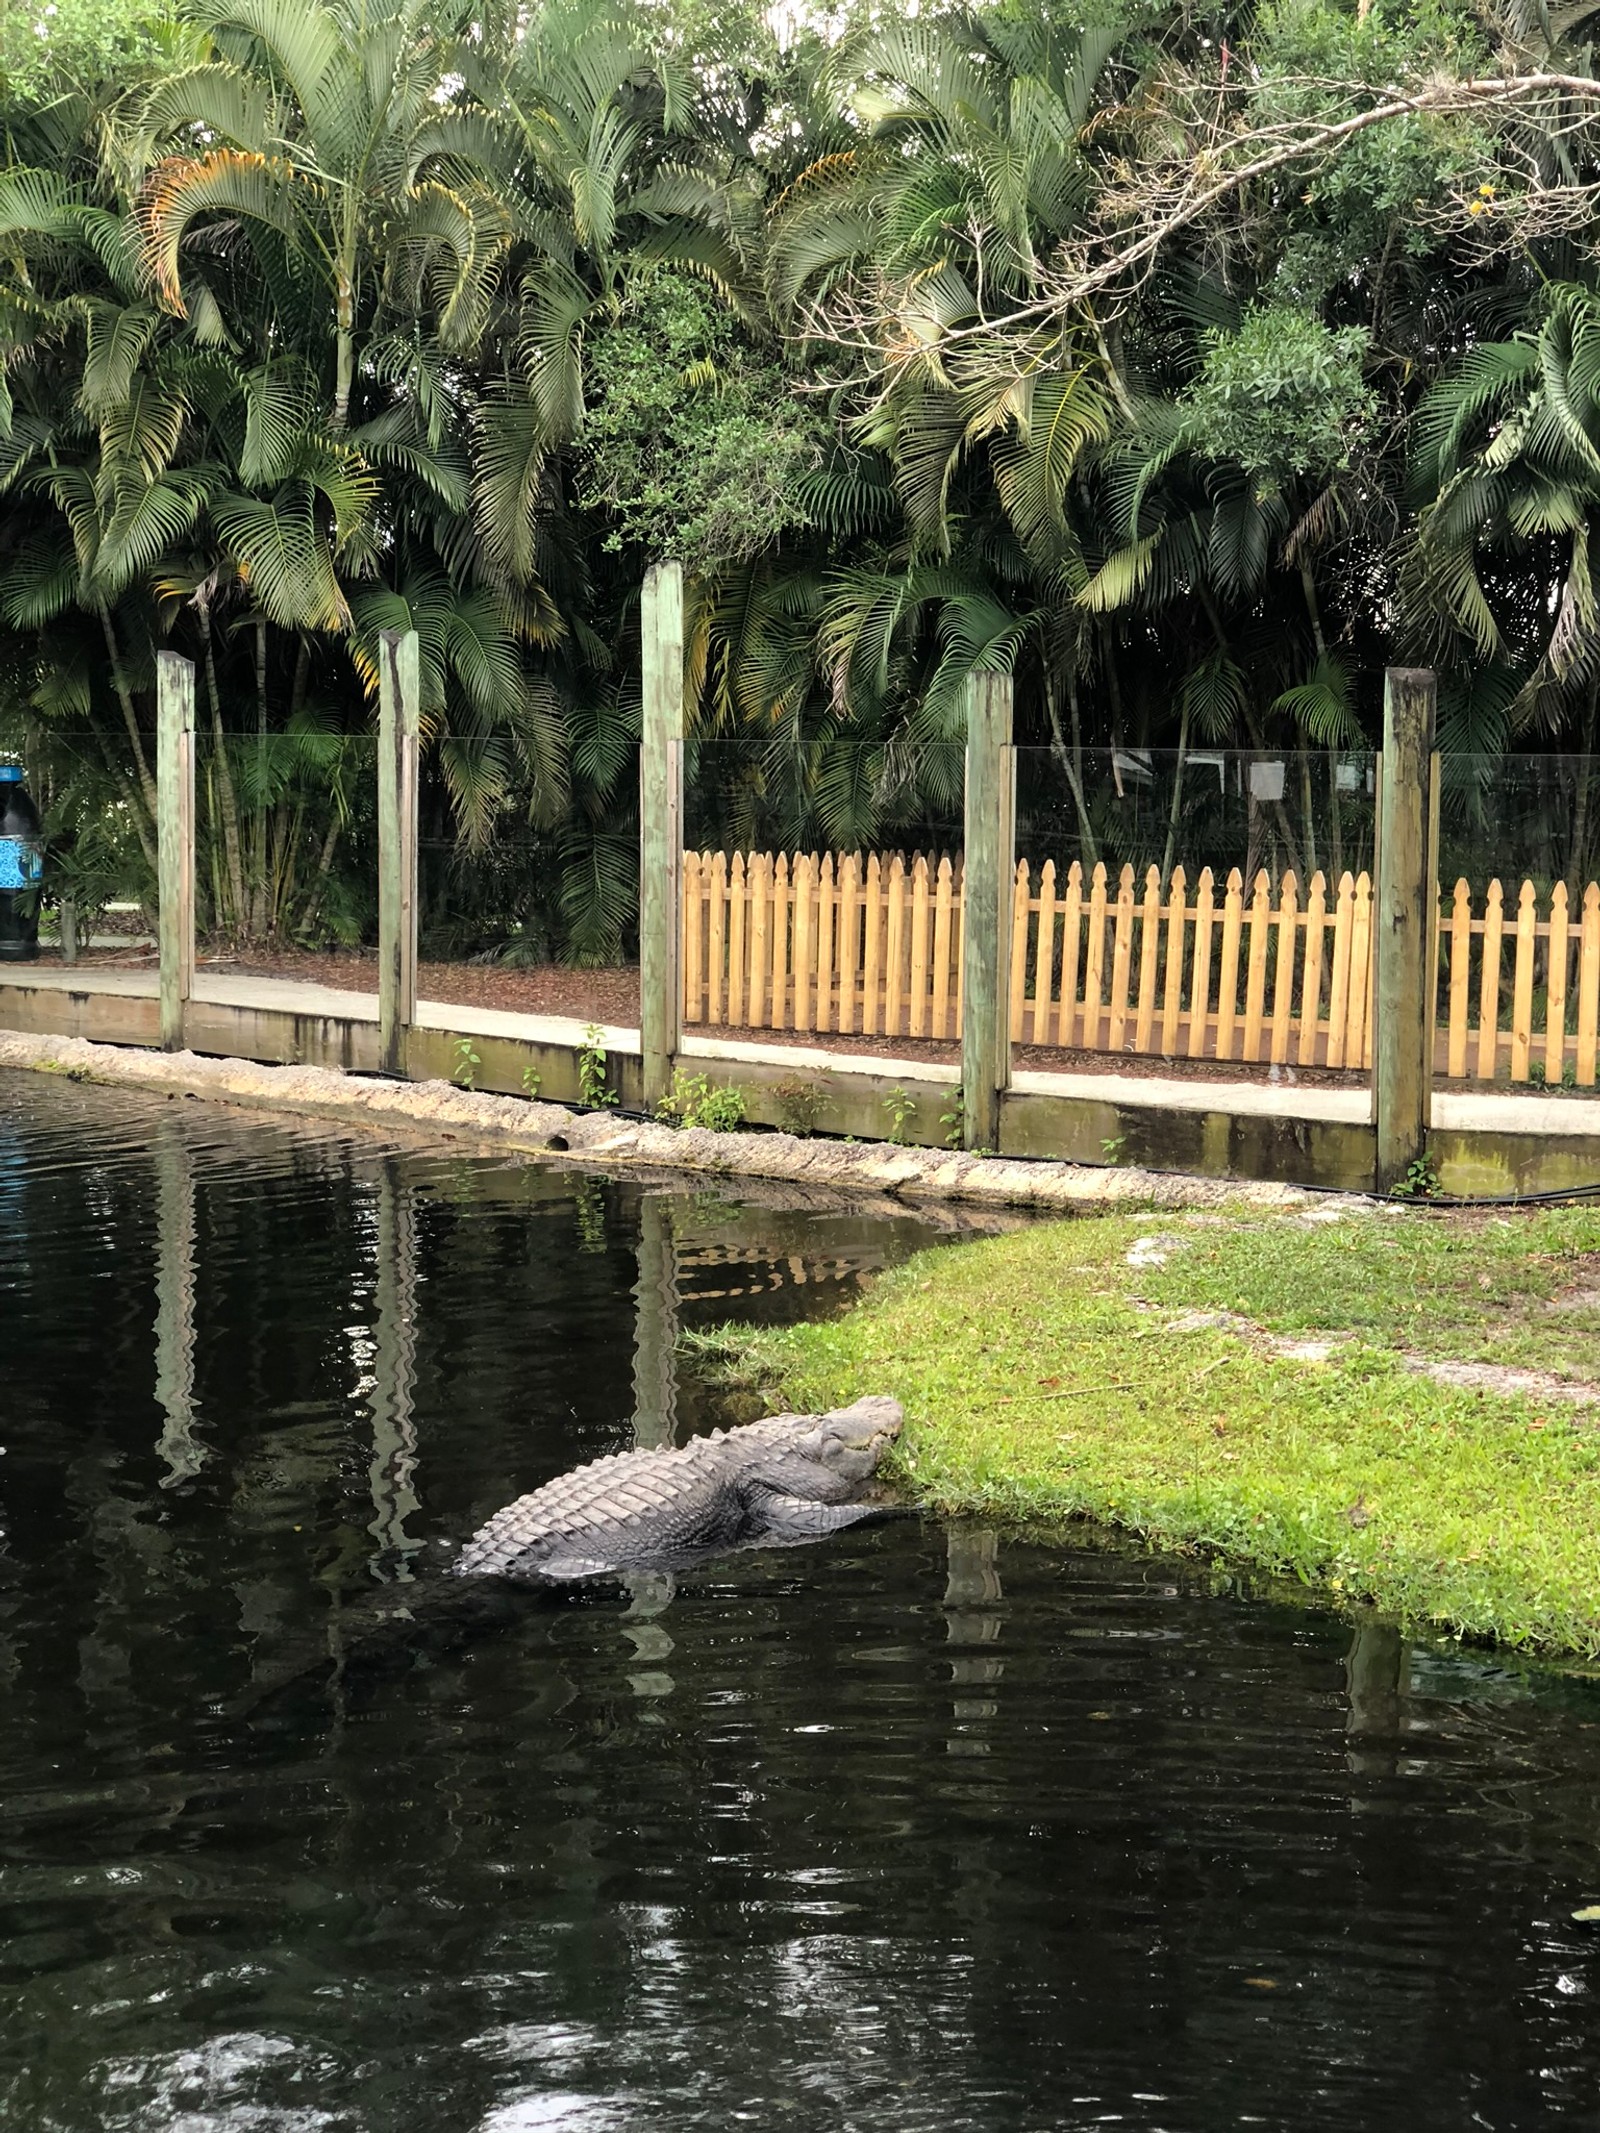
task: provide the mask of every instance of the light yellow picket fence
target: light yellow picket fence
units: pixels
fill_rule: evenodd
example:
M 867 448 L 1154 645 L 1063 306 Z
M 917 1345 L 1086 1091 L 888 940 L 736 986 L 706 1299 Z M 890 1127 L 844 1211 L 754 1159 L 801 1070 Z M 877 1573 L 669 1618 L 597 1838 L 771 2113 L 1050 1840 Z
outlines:
M 1491 881 L 1477 908 L 1468 882 L 1459 879 L 1448 901 L 1441 897 L 1438 934 L 1442 1031 L 1435 1058 L 1436 1071 L 1455 1078 L 1495 1079 L 1503 1069 L 1514 1083 L 1540 1079 L 1553 1086 L 1570 1077 L 1578 1087 L 1594 1087 L 1600 1031 L 1600 885 L 1589 883 L 1576 911 L 1562 882 L 1542 898 L 1532 882 L 1521 883 L 1512 910 L 1498 880 Z
M 1318 871 L 1303 891 L 1291 871 L 1274 884 L 1263 870 L 1247 888 L 1237 868 L 1220 884 L 1208 868 L 1191 884 L 1177 867 L 1164 894 L 1157 870 L 1067 869 L 1021 861 L 1015 877 L 1010 970 L 1011 1038 L 1020 1043 L 1143 1055 L 1364 1069 L 1372 1064 L 1372 885 L 1368 873 L 1344 873 L 1333 887 Z M 963 929 L 961 860 L 939 855 L 687 854 L 684 861 L 683 1016 L 692 1024 L 951 1040 L 960 1034 Z M 1464 880 L 1439 918 L 1440 1011 L 1437 1071 L 1456 1077 L 1496 1075 L 1595 1084 L 1600 1010 L 1600 887 L 1591 885 L 1576 916 L 1561 884 L 1544 901 L 1524 882 L 1513 914 L 1492 882 L 1478 912 Z

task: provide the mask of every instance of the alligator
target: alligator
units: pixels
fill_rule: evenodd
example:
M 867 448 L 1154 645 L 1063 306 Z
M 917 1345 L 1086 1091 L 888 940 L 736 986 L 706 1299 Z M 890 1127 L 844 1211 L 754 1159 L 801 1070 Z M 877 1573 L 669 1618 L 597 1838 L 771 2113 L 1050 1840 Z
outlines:
M 811 1542 L 890 1508 L 865 1494 L 884 1453 L 901 1431 L 902 1409 L 892 1398 L 871 1397 L 822 1415 L 781 1415 L 693 1439 L 680 1448 L 611 1454 L 570 1471 L 501 1509 L 466 1542 L 447 1570 L 460 1584 L 430 1581 L 398 1586 L 339 1612 L 340 1656 L 332 1671 L 349 1706 L 384 1682 L 509 1626 L 540 1589 L 551 1596 L 578 1580 L 684 1568 L 728 1552 Z M 270 1718 L 330 1674 L 326 1653 L 308 1665 L 302 1656 L 270 1684 L 258 1680 L 241 1708 L 251 1719 Z
M 728 1551 L 811 1542 L 873 1515 L 883 1508 L 862 1495 L 902 1425 L 902 1410 L 894 1399 L 870 1395 L 845 1408 L 818 1415 L 784 1414 L 694 1439 L 679 1448 L 615 1453 L 574 1469 L 500 1510 L 466 1543 L 452 1567 L 454 1575 L 543 1582 L 569 1580 L 636 1570 L 679 1568 Z

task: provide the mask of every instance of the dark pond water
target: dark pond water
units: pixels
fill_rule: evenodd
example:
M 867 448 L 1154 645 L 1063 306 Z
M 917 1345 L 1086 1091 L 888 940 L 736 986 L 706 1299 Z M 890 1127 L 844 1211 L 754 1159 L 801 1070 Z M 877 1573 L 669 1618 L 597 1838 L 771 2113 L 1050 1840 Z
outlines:
M 0 1076 L 0 1714 L 0 2124 L 10 2133 L 261 2133 L 759 2128 L 912 2129 L 1541 2128 L 1600 2124 L 1595 1941 L 1567 1918 L 1600 1891 L 1600 1694 L 1205 1587 L 1195 1574 L 1145 1556 L 902 1521 L 786 1552 L 522 1609 L 498 1631 L 354 1691 L 336 1664 L 379 1586 L 426 1576 L 430 1546 L 582 1456 L 708 1419 L 670 1361 L 674 1320 L 827 1308 L 922 1234 L 909 1222 L 753 1209 L 319 1137 L 202 1108 Z M 322 1653 L 324 1666 L 256 1710 L 251 1700 Z

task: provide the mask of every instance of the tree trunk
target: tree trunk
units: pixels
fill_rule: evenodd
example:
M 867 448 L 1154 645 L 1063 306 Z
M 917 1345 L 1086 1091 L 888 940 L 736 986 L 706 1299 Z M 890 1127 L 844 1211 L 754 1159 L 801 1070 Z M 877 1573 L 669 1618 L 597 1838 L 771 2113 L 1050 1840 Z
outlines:
M 103 600 L 98 605 L 106 644 L 112 680 L 132 749 L 139 789 L 142 794 L 150 825 L 155 824 L 157 813 L 157 796 L 155 782 L 150 770 L 132 696 L 109 607 Z M 151 849 L 141 830 L 141 840 L 148 854 Z
M 1342 869 L 1342 826 L 1338 786 L 1338 747 L 1331 742 L 1327 747 L 1328 763 L 1330 819 L 1333 877 L 1336 884 Z M 1301 583 L 1319 662 L 1326 658 L 1326 645 L 1313 576 L 1309 564 L 1302 560 L 1300 567 Z M 1308 846 L 1308 863 L 1313 872 L 1316 867 L 1316 841 L 1312 808 L 1313 804 L 1309 767 L 1302 758 L 1302 788 Z
M 1185 764 L 1190 722 L 1190 706 L 1186 695 L 1182 703 L 1174 779 L 1162 868 L 1162 888 L 1164 895 L 1169 889 L 1175 858 L 1176 839 L 1180 822 Z
M 245 921 L 246 896 L 236 795 L 227 754 L 214 656 L 214 644 L 209 600 L 202 591 L 195 599 L 199 614 L 214 748 L 213 781 L 222 828 L 228 893 L 233 924 L 240 927 Z
M 340 818 L 335 814 L 329 825 L 319 856 L 313 880 L 300 920 L 301 933 L 309 934 L 317 922 L 341 832 Z
M 1583 745 L 1576 764 L 1577 787 L 1566 877 L 1571 900 L 1580 910 L 1585 885 L 1584 881 L 1593 754 L 1596 740 L 1597 703 L 1600 699 L 1600 688 L 1592 684 L 1584 729 Z
M 1074 801 L 1086 865 L 1092 866 L 1097 856 L 1097 847 L 1084 796 L 1081 773 L 1081 749 L 1075 677 L 1069 673 L 1069 693 L 1071 698 L 1074 735 L 1073 751 L 1069 753 L 1061 723 L 1055 679 L 1047 660 L 1044 671 L 1044 690 L 1047 715 L 1051 732 L 1051 750 L 1063 772 Z

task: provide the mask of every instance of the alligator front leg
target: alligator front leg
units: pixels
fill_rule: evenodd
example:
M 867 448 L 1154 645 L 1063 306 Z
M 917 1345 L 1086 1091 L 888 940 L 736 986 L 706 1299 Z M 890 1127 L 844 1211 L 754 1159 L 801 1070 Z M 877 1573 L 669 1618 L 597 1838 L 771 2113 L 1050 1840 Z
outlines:
M 744 1545 L 793 1544 L 819 1539 L 883 1512 L 884 1506 L 872 1503 L 827 1503 L 765 1488 L 751 1491 L 748 1504 L 748 1533 Z

